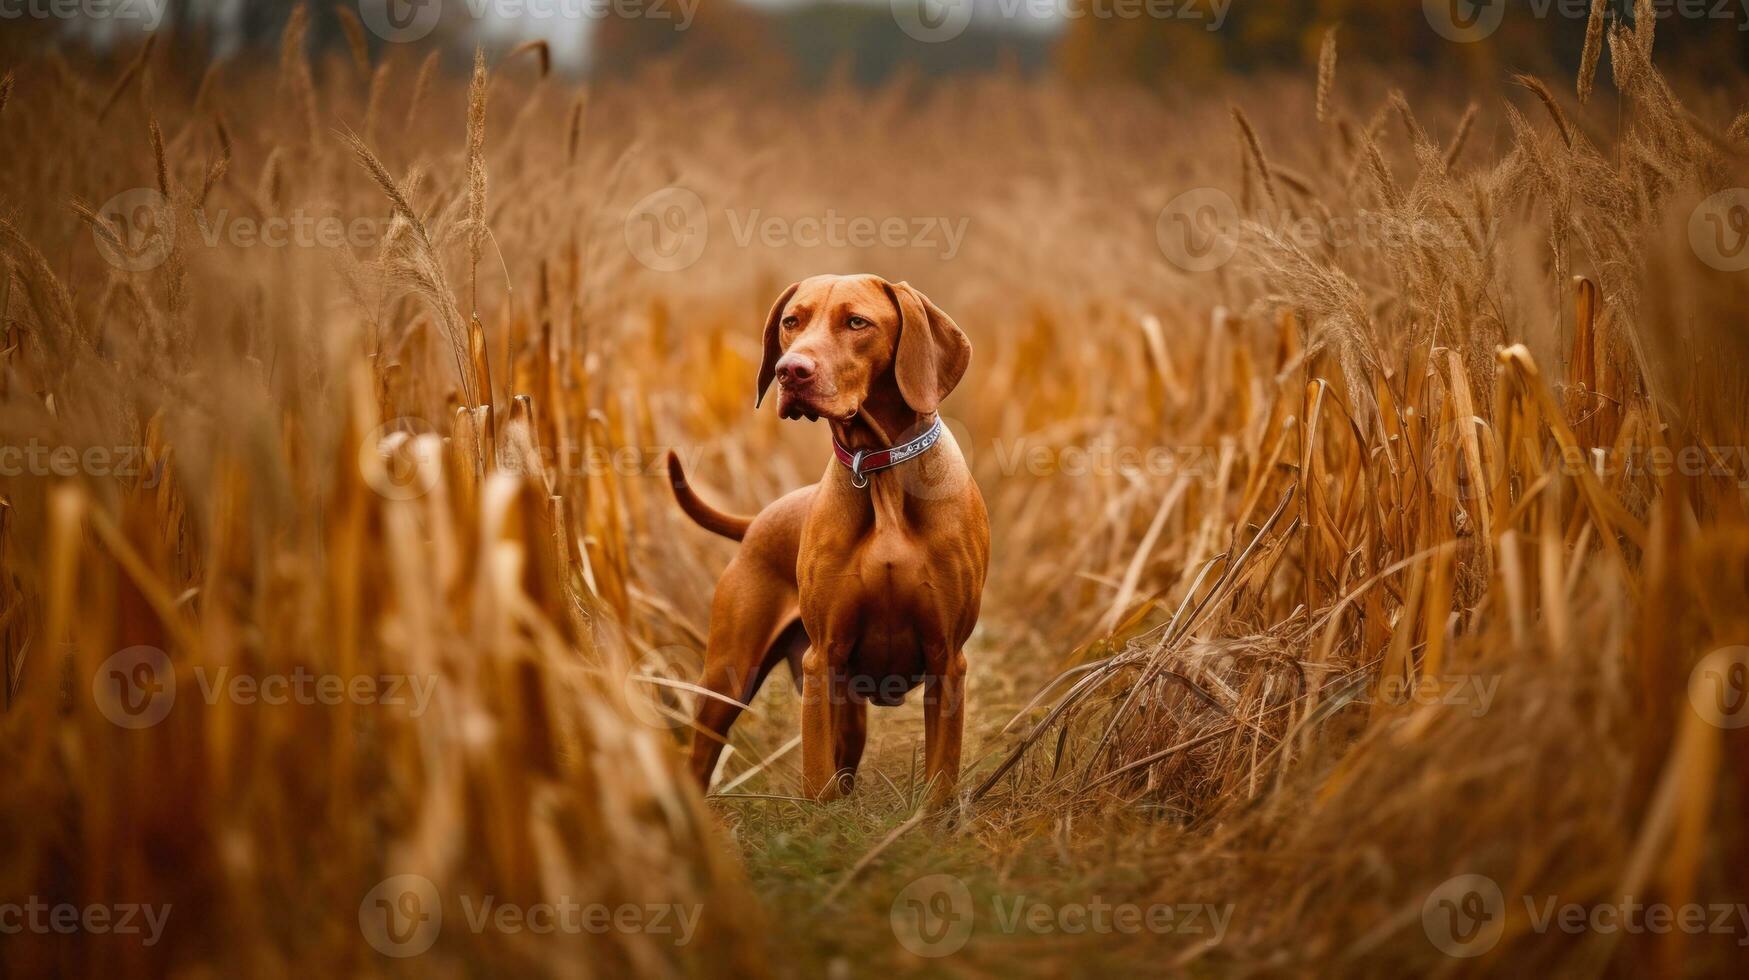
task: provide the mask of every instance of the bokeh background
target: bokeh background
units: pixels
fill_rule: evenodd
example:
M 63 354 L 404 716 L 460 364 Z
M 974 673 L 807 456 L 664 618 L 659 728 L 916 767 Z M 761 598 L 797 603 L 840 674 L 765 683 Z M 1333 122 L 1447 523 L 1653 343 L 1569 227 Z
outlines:
M 1577 69 L 1585 38 L 1589 2 L 1501 0 L 1452 7 L 1461 17 L 1472 5 L 1484 19 L 1493 8 L 1507 14 L 1483 47 L 1455 47 L 1429 27 L 1425 4 L 1379 0 L 1282 0 L 1266 3 L 1191 2 L 1165 5 L 1183 16 L 1146 16 L 1144 4 L 1079 0 L 968 0 L 934 4 L 949 23 L 963 6 L 970 18 L 950 42 L 933 44 L 895 30 L 890 0 L 729 0 L 701 3 L 578 3 L 572 8 L 585 16 L 563 16 L 560 4 L 436 2 L 440 12 L 428 36 L 464 61 L 475 43 L 546 39 L 560 70 L 599 77 L 631 71 L 655 58 L 678 58 L 697 71 L 739 70 L 780 74 L 806 84 L 834 70 L 850 70 L 858 80 L 876 84 L 902 69 L 932 73 L 993 71 L 1007 66 L 1029 73 L 1056 72 L 1078 81 L 1133 81 L 1155 89 L 1189 84 L 1233 73 L 1302 67 L 1315 57 L 1323 28 L 1341 22 L 1356 34 L 1351 60 L 1389 64 L 1462 65 L 1477 73 L 1503 67 Z M 276 42 L 295 4 L 252 0 L 161 0 L 161 27 L 189 57 L 198 61 Z M 1676 3 L 1656 6 L 1666 20 L 1664 42 L 1693 72 L 1712 80 L 1733 77 L 1746 55 L 1740 6 L 1689 3 L 1708 17 L 1672 17 Z M 47 30 L 63 40 L 109 45 L 145 29 L 131 21 L 86 15 Z M 325 20 L 312 26 L 312 44 L 338 47 L 346 42 L 338 22 Z M 1611 14 L 1632 22 L 1632 0 L 1605 0 Z M 426 4 L 406 4 L 411 19 Z M 907 3 L 928 16 L 929 3 Z
M 265 973 L 647 975 L 1480 974 L 1725 975 L 1749 938 L 1744 727 L 1749 724 L 1749 357 L 1749 122 L 1743 11 L 1724 4 L 1240 2 L 1131 17 L 1091 15 L 1121 7 L 704 1 L 683 31 L 677 2 L 609 18 L 473 16 L 466 4 L 312 4 L 179 2 L 150 33 L 116 16 L 9 16 L 0 38 L 0 535 L 0 930 L 0 967 L 20 975 Z M 977 348 L 971 374 L 944 407 L 991 509 L 994 560 L 972 661 L 965 780 L 948 814 L 918 810 L 919 707 L 876 712 L 858 794 L 832 807 L 797 799 L 797 702 L 781 671 L 743 717 L 709 795 L 679 776 L 713 581 L 734 550 L 677 514 L 661 461 L 672 449 L 710 500 L 749 513 L 828 466 L 823 431 L 752 409 L 760 324 L 787 282 L 831 270 L 908 279 L 956 318 Z M 629 911 L 608 928 L 531 929 L 527 914 L 579 905 Z M 1136 930 L 1071 928 L 1109 905 L 1174 913 Z M 1705 912 L 1701 928 L 1609 928 L 1646 907 Z M 266 700 L 262 687 L 302 676 L 357 693 Z M 917 38 L 918 11 L 969 15 L 951 40 Z M 141 904 L 166 915 L 151 937 L 110 927 Z M 1499 26 L 1452 37 L 1450 16 Z

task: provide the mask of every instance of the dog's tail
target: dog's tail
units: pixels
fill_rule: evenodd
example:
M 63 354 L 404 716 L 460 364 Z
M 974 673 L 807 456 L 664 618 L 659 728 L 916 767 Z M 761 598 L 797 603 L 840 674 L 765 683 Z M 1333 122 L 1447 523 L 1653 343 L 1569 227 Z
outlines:
M 711 507 L 698 497 L 689 486 L 678 456 L 671 449 L 667 455 L 667 465 L 675 497 L 682 510 L 699 525 L 707 530 L 737 541 L 741 541 L 753 520 L 749 517 L 726 514 Z

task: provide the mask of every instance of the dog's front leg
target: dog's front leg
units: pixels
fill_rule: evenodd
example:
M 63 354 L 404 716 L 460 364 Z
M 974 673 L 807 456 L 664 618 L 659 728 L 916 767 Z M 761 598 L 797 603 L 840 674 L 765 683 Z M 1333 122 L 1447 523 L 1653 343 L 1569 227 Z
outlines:
M 932 807 L 939 807 L 951 802 L 959 773 L 965 711 L 965 683 L 967 668 L 963 651 L 955 648 L 946 656 L 925 692 L 925 774 L 929 784 L 929 802 Z
M 823 802 L 838 798 L 841 786 L 836 776 L 837 712 L 837 687 L 835 674 L 843 670 L 839 665 L 847 662 L 848 647 L 841 645 L 835 650 L 831 644 L 816 644 L 809 649 L 803 659 L 802 754 L 802 796 Z

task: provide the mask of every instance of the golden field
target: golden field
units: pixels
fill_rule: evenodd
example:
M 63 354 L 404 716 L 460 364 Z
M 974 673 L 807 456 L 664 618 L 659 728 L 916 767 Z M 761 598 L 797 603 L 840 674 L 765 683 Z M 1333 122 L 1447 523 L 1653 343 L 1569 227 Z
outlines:
M 840 77 L 805 95 L 754 80 L 700 87 L 661 70 L 583 87 L 549 71 L 540 45 L 450 67 L 416 47 L 315 53 L 304 34 L 315 14 L 294 16 L 275 66 L 237 57 L 188 74 L 152 44 L 91 61 L 14 43 L 0 90 L 0 447 L 0 642 L 7 674 L 0 737 L 0 904 L 165 908 L 161 934 L 49 927 L 0 936 L 7 974 L 541 973 L 559 975 L 1229 973 L 1716 975 L 1746 960 L 1749 845 L 1736 814 L 1749 795 L 1749 547 L 1746 355 L 1749 118 L 1737 93 L 1672 84 L 1657 66 L 1653 19 L 1597 33 L 1580 79 L 1518 77 L 1459 98 L 1439 79 L 1344 64 L 1339 33 L 1305 72 L 1161 94 L 1002 73 L 863 89 Z M 680 771 L 711 586 L 731 551 L 674 507 L 661 459 L 672 448 L 711 501 L 745 513 L 816 477 L 828 460 L 825 431 L 752 410 L 760 322 L 773 296 L 803 275 L 859 270 L 911 281 L 956 318 L 977 349 L 967 380 L 944 407 L 991 509 L 993 564 L 972 660 L 966 774 L 949 813 L 920 811 L 918 710 L 876 712 L 865 776 L 847 802 L 797 800 L 796 697 L 780 671 L 737 727 L 714 794 L 701 797 Z M 1197 924 L 1081 930 L 1065 912 L 1102 904 L 1201 911 Z M 1702 908 L 1724 928 L 1604 929 L 1595 910 Z M 916 923 L 972 925 L 954 944 L 905 923 L 921 878 L 957 882 Z M 540 930 L 527 912 L 576 904 L 609 910 L 598 928 Z

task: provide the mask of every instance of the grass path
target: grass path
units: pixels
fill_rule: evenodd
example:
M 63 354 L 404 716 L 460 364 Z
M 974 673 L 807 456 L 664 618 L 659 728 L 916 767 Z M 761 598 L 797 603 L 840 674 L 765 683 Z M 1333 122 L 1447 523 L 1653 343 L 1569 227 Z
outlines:
M 842 978 L 891 975 L 896 971 L 959 976 L 1030 976 L 1158 973 L 1163 960 L 1154 936 L 1121 933 L 1078 921 L 1079 909 L 1101 903 L 1159 901 L 1152 897 L 1143 854 L 1162 830 L 1118 817 L 1102 825 L 1081 825 L 1029 807 L 1022 813 L 994 796 L 954 821 L 919 814 L 923 739 L 921 699 L 914 694 L 903 707 L 870 710 L 869 741 L 855 791 L 848 799 L 824 806 L 792 800 L 799 784 L 800 746 L 792 747 L 729 791 L 746 796 L 712 801 L 738 848 L 769 925 L 770 962 L 784 975 Z M 1014 743 L 1000 730 L 1059 668 L 1060 654 L 1044 649 L 999 613 L 987 614 L 968 651 L 971 675 L 962 789 L 977 785 Z M 718 781 L 719 788 L 793 742 L 799 727 L 799 698 L 780 669 L 733 732 L 735 752 Z M 944 929 L 969 915 L 971 929 L 962 946 L 948 931 L 921 950 L 946 954 L 927 957 L 906 946 L 894 929 L 915 912 L 911 899 L 949 902 L 922 923 Z M 949 875 L 966 886 L 962 893 L 947 879 L 930 879 L 906 892 L 907 886 L 933 875 Z

